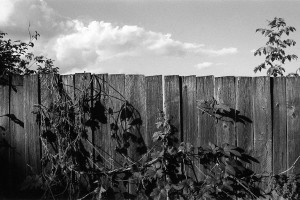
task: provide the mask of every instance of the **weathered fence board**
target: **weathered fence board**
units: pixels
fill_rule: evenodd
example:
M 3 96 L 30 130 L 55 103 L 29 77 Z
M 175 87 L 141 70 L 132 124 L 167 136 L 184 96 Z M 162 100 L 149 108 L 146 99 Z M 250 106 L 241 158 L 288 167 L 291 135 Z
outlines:
M 254 164 L 254 170 L 259 173 L 260 172 L 272 172 L 272 128 L 271 105 L 270 77 L 254 77 L 254 94 L 253 92 L 254 99 L 254 113 L 253 117 L 254 127 L 254 148 L 255 150 L 253 156 L 257 158 L 261 162 L 258 164 Z
M 272 79 L 273 83 L 272 93 L 273 99 L 272 107 L 273 115 L 273 140 L 272 138 L 273 144 L 273 172 L 276 174 L 286 170 L 287 166 L 287 119 L 286 96 L 286 78 L 274 78 Z
M 187 77 L 182 77 L 182 115 L 183 121 L 182 119 L 183 140 L 190 143 L 194 145 L 194 146 L 197 145 L 198 132 L 197 127 L 197 112 L 195 112 L 197 108 L 196 107 L 196 76 L 189 76 Z
M 235 106 L 236 102 L 235 95 L 235 77 L 217 77 L 219 78 L 215 78 L 215 99 L 221 104 L 228 106 L 231 110 L 226 117 L 222 117 L 216 125 L 217 143 L 219 145 L 226 143 L 233 145 L 236 145 L 235 121 Z
M 43 109 L 53 107 L 54 104 L 58 103 L 56 100 L 58 94 L 57 90 L 57 86 L 55 89 L 56 81 L 58 80 L 58 76 L 54 76 L 53 74 L 41 74 L 39 78 L 40 82 L 40 102 L 42 106 Z M 55 152 L 54 148 L 48 143 L 47 142 L 45 138 L 42 138 L 41 141 L 42 151 L 42 155 L 44 155 L 47 151 L 53 153 Z M 41 135 L 43 135 L 45 130 L 40 129 Z M 50 166 L 47 167 L 50 168 Z
M 197 147 L 197 143 L 198 135 L 197 125 L 196 98 L 196 76 L 184 76 L 186 77 L 182 77 L 182 87 L 181 91 L 182 99 L 182 130 L 183 140 L 185 143 L 189 143 L 193 145 L 195 147 Z M 187 167 L 188 175 L 193 177 L 196 175 L 193 170 L 192 170 L 188 168 Z M 194 159 L 191 159 L 192 162 L 194 162 Z
M 99 127 L 95 129 L 93 134 L 94 136 L 93 140 L 95 145 L 94 158 L 98 167 L 101 166 L 112 168 L 112 163 L 110 155 L 112 155 L 111 142 L 110 138 L 108 112 L 109 111 L 104 109 L 107 108 L 108 102 L 108 87 L 107 83 L 108 75 L 106 74 L 97 74 L 99 75 L 94 75 L 93 80 L 93 106 L 92 111 L 95 116 L 97 115 L 98 120 L 100 123 Z
M 162 80 L 162 76 L 147 76 L 149 77 L 145 77 L 146 91 L 146 129 L 145 133 L 146 133 L 145 137 L 145 141 L 148 147 L 148 148 L 152 148 L 153 142 L 152 137 L 154 132 L 158 131 L 158 130 L 155 124 L 156 123 L 159 116 L 159 112 L 164 110 L 163 109 L 163 97 Z
M 12 76 L 12 84 L 16 89 L 16 91 L 11 90 L 10 99 L 10 113 L 16 118 L 13 120 L 11 120 L 10 125 L 11 148 L 10 152 L 12 177 L 10 179 L 14 181 L 13 186 L 18 188 L 24 179 L 26 175 L 25 152 L 25 137 L 24 133 L 23 110 L 23 76 Z
M 129 149 L 130 153 L 129 154 L 131 158 L 135 161 L 138 161 L 143 152 L 145 153 L 146 151 L 145 140 L 144 142 L 145 134 L 145 121 L 142 119 L 146 119 L 146 101 L 145 96 L 146 98 L 145 83 L 145 77 L 142 75 L 126 75 L 125 80 L 125 97 L 129 103 L 133 106 L 134 109 L 133 114 L 133 118 L 134 120 L 138 119 L 142 120 L 141 122 L 137 122 L 137 124 L 135 125 L 129 125 L 131 130 L 130 131 L 135 135 L 136 139 L 131 138 L 132 145 L 131 145 Z
M 37 109 L 34 109 L 34 105 L 39 105 L 39 87 L 38 89 L 39 82 L 38 75 L 28 75 L 24 76 L 23 83 L 24 90 L 23 101 L 24 108 L 23 113 L 24 126 L 25 134 L 25 150 L 26 170 L 26 174 L 39 173 L 41 169 L 40 158 L 41 160 L 41 150 L 39 134 L 39 127 L 36 121 L 36 116 L 32 112 Z
M 63 75 L 62 74 L 61 79 L 63 86 L 63 92 L 65 93 L 66 97 L 65 96 L 66 100 L 67 101 L 74 102 L 75 95 L 74 80 L 74 75 Z
M 113 111 L 112 117 L 109 118 L 109 122 L 110 124 L 115 123 L 119 115 L 121 107 L 125 102 L 125 75 L 121 74 L 111 74 L 113 75 L 108 75 L 109 91 L 109 98 L 108 105 Z M 113 140 L 111 145 L 113 152 L 113 161 L 114 159 L 113 165 L 115 168 L 120 167 L 122 167 L 124 163 L 123 157 L 114 151 L 116 147 L 116 141 Z
M 125 99 L 129 102 L 133 109 L 132 116 L 133 121 L 129 121 L 128 130 L 133 135 L 130 139 L 131 143 L 128 149 L 129 153 L 128 154 L 132 161 L 139 163 L 142 158 L 142 155 L 147 152 L 147 148 L 144 140 L 145 136 L 145 123 L 142 119 L 146 119 L 146 101 L 145 96 L 146 98 L 145 83 L 145 77 L 142 75 L 125 75 Z M 134 193 L 136 189 L 134 185 L 130 183 L 130 191 Z M 133 124 L 136 125 L 131 125 L 134 121 L 138 122 Z M 137 121 L 138 119 L 142 121 Z M 134 163 L 129 163 L 132 164 Z M 135 180 L 130 180 L 133 181 Z
M 197 109 L 198 117 L 198 146 L 208 145 L 209 143 L 210 142 L 216 144 L 217 142 L 217 137 L 215 133 L 215 122 L 214 118 L 205 113 L 199 109 Z M 196 98 L 199 102 L 207 100 L 211 100 L 214 96 L 214 77 L 212 76 L 208 76 L 204 77 L 197 77 L 197 81 Z
M 91 74 L 89 73 L 79 73 L 74 75 L 74 92 L 75 96 L 74 99 L 76 103 L 82 106 L 82 110 L 85 106 L 91 107 L 91 99 L 90 101 L 92 94 L 92 85 Z M 93 143 L 93 137 L 91 128 L 84 125 L 85 127 L 87 140 L 82 140 L 84 147 L 88 152 L 90 155 L 90 159 L 92 159 L 93 148 L 91 144 Z M 76 112 L 75 120 L 79 125 L 81 121 L 82 122 L 85 123 L 89 118 L 88 114 L 86 113 L 82 114 L 83 109 L 81 112 L 78 108 L 74 111 Z M 82 100 L 85 99 L 89 99 L 89 101 L 87 102 Z M 83 103 L 87 103 L 89 105 L 82 105 Z
M 1 193 L 2 192 L 6 192 L 8 188 L 9 189 L 7 184 L 7 180 L 9 180 L 10 168 L 10 158 L 9 154 L 11 141 L 10 134 L 10 121 L 8 117 L 4 116 L 10 113 L 9 110 L 9 86 L 2 86 L 1 84 L 0 89 L 0 100 L 1 104 L 0 109 L 0 127 L 1 125 L 0 134 L 0 163 L 4 163 L 0 165 L 0 176 L 4 178 L 0 178 L 0 188 L 4 188 L 3 189 L 2 191 L 0 189 L 0 195 Z
M 245 149 L 246 153 L 250 153 L 251 154 L 253 150 L 253 122 L 252 124 L 253 116 L 253 85 L 252 78 L 250 77 L 237 77 L 236 80 L 236 115 L 235 119 L 236 123 L 237 145 L 238 146 L 244 149 Z
M 299 156 L 300 148 L 300 78 L 238 77 L 223 77 L 215 78 L 211 76 L 202 77 L 190 76 L 152 76 L 146 77 L 142 75 L 110 75 L 105 74 L 95 75 L 85 74 L 66 75 L 60 76 L 65 94 L 65 100 L 79 103 L 81 95 L 85 93 L 87 99 L 101 91 L 101 95 L 91 101 L 89 105 L 101 112 L 101 106 L 96 106 L 97 101 L 104 105 L 108 123 L 102 123 L 99 128 L 92 131 L 88 126 L 88 140 L 100 148 L 98 154 L 87 141 L 83 144 L 93 154 L 94 161 L 100 165 L 96 158 L 101 153 L 106 167 L 121 167 L 125 162 L 124 158 L 115 152 L 116 143 L 111 137 L 111 129 L 110 124 L 115 123 L 120 113 L 121 106 L 125 104 L 126 100 L 136 109 L 135 115 L 139 114 L 143 123 L 130 131 L 134 134 L 140 134 L 149 150 L 153 146 L 152 135 L 157 129 L 155 124 L 160 110 L 164 109 L 165 113 L 172 117 L 171 123 L 178 129 L 178 137 L 180 141 L 190 142 L 195 146 L 201 146 L 206 145 L 210 142 L 218 144 L 229 143 L 244 148 L 249 153 L 260 161 L 260 164 L 255 164 L 251 167 L 257 172 L 270 172 L 279 173 L 291 167 Z M 0 167 L 1 180 L 6 180 L 9 176 L 18 184 L 26 175 L 40 172 L 41 145 L 39 137 L 40 130 L 33 113 L 35 105 L 40 103 L 47 107 L 56 100 L 57 95 L 54 90 L 54 79 L 50 79 L 51 75 L 41 75 L 40 79 L 35 75 L 21 77 L 17 75 L 11 79 L 16 88 L 17 92 L 7 86 L 0 85 L 0 125 L 7 130 L 1 130 L 0 139 L 5 139 L 12 149 L 0 148 L 0 162 L 8 164 Z M 214 118 L 202 112 L 197 107 L 196 100 L 210 100 L 213 96 L 220 103 L 230 107 L 231 111 L 216 124 Z M 134 160 L 138 160 L 142 157 L 136 151 L 141 145 L 136 143 L 130 147 L 129 154 Z M 77 116 L 77 120 L 87 120 L 90 116 Z M 297 162 L 295 171 L 300 173 L 300 162 Z M 15 120 L 4 115 L 11 113 L 10 117 L 15 116 Z M 15 123 L 17 118 L 23 123 L 24 129 L 21 123 Z M 123 121 L 123 127 L 129 128 Z M 0 187 L 4 186 L 0 180 Z M 198 164 L 198 169 L 202 170 Z
M 181 121 L 181 93 L 180 95 L 181 90 L 180 85 L 181 85 L 180 81 L 180 77 L 175 75 L 173 76 L 165 76 L 164 79 L 164 108 L 165 114 L 171 118 L 171 123 L 178 129 L 178 133 L 176 135 L 180 142 L 182 139 L 182 134 L 181 130 L 182 126 Z
M 217 144 L 217 137 L 215 133 L 215 122 L 214 118 L 205 113 L 197 107 L 197 116 L 198 124 L 197 122 L 198 128 L 198 134 L 197 143 L 196 147 L 203 146 L 208 146 L 209 143 Z M 197 103 L 199 104 L 204 101 L 211 100 L 214 96 L 214 77 L 212 76 L 208 76 L 204 77 L 197 77 L 196 80 L 196 98 L 198 101 Z M 204 174 L 205 170 L 198 162 L 197 166 L 196 164 L 197 174 L 199 174 L 199 178 L 204 179 Z
M 293 77 L 291 78 L 287 78 L 286 81 L 286 85 L 287 107 L 287 133 L 288 153 L 288 166 L 286 167 L 291 167 L 299 156 L 300 152 L 300 79 L 298 78 Z M 298 161 L 295 165 L 294 172 L 299 174 L 300 170 L 300 164 L 299 159 Z

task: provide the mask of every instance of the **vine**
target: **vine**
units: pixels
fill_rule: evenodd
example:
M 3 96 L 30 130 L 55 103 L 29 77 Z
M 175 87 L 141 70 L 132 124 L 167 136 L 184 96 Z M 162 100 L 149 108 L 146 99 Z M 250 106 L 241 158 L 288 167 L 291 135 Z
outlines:
M 139 113 L 123 96 L 117 97 L 110 95 L 105 88 L 114 89 L 101 77 L 93 76 L 87 87 L 81 90 L 74 88 L 77 93 L 75 99 L 68 95 L 59 77 L 54 75 L 51 80 L 53 88 L 48 88 L 56 91 L 55 98 L 49 106 L 37 105 L 36 117 L 41 129 L 41 138 L 43 149 L 42 163 L 43 167 L 41 175 L 34 175 L 28 178 L 23 190 L 39 190 L 43 192 L 42 199 L 59 199 L 63 198 L 74 199 L 151 199 L 158 200 L 169 199 L 248 199 L 271 198 L 276 194 L 288 199 L 298 198 L 299 188 L 299 181 L 298 176 L 290 176 L 280 175 L 276 176 L 257 174 L 247 167 L 252 162 L 259 163 L 256 159 L 247 154 L 243 149 L 227 144 L 220 146 L 210 143 L 208 147 L 195 147 L 189 143 L 179 142 L 177 135 L 178 129 L 172 125 L 171 117 L 160 111 L 157 124 L 157 130 L 152 137 L 154 144 L 151 148 L 147 148 L 140 133 L 140 127 L 143 122 Z M 234 118 L 245 122 L 250 122 L 248 118 L 241 116 L 235 111 L 224 105 L 219 104 L 215 99 L 200 102 L 199 109 L 217 120 L 227 120 L 233 111 L 240 117 Z M 91 140 L 90 133 L 98 130 L 102 126 L 108 126 L 115 148 L 115 154 L 96 144 Z M 114 108 L 110 102 L 117 101 L 121 102 L 119 108 Z M 266 190 L 262 186 L 266 179 L 270 181 Z M 139 156 L 131 157 L 131 151 L 137 152 Z M 98 86 L 92 87 L 94 82 Z

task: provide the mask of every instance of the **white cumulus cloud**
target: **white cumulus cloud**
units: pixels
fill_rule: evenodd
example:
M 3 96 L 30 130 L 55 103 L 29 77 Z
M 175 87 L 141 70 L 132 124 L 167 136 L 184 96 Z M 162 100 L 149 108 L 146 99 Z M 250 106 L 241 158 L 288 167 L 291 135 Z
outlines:
M 207 68 L 213 65 L 213 63 L 211 62 L 201 62 L 203 63 L 199 63 L 196 65 L 194 66 L 198 69 L 202 69 Z

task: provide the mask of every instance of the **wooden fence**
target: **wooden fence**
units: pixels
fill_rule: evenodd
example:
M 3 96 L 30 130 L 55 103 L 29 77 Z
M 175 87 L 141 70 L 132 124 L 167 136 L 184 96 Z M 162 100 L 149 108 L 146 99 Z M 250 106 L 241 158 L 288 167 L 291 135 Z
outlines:
M 72 98 L 76 98 L 76 88 L 84 89 L 85 85 L 89 84 L 93 76 L 99 76 L 111 86 L 105 90 L 111 95 L 118 96 L 123 95 L 139 112 L 144 122 L 141 128 L 141 132 L 147 145 L 152 145 L 152 135 L 156 130 L 155 123 L 160 109 L 173 117 L 173 124 L 178 128 L 180 139 L 191 143 L 195 146 L 206 145 L 210 142 L 218 144 L 228 143 L 242 147 L 249 153 L 260 161 L 260 164 L 252 165 L 256 172 L 282 172 L 292 165 L 300 153 L 300 78 L 293 77 L 285 78 L 255 77 L 219 77 L 207 76 L 203 77 L 189 76 L 149 76 L 137 75 L 109 74 L 92 75 L 87 73 L 61 76 L 66 90 Z M 7 86 L 0 86 L 0 116 L 8 114 L 14 115 L 16 119 L 5 117 L 0 117 L 0 124 L 3 128 L 0 139 L 5 139 L 13 148 L 1 148 L 0 152 L 2 181 L 8 178 L 17 182 L 21 181 L 29 171 L 39 172 L 41 170 L 40 159 L 42 153 L 39 136 L 39 127 L 32 112 L 35 104 L 49 105 L 53 97 L 51 83 L 45 81 L 49 75 L 38 76 L 32 75 L 30 76 L 12 76 L 12 83 L 16 88 L 17 92 Z M 197 107 L 196 100 L 205 100 L 213 98 L 235 110 L 235 122 L 220 121 L 216 123 L 214 119 L 202 113 Z M 108 126 L 102 126 L 98 132 L 88 133 L 93 142 L 105 148 L 107 152 L 113 153 L 113 149 Z M 239 120 L 242 116 L 251 119 L 252 123 Z M 120 106 L 118 101 L 112 101 L 110 106 Z M 300 172 L 300 161 L 296 167 L 296 172 Z

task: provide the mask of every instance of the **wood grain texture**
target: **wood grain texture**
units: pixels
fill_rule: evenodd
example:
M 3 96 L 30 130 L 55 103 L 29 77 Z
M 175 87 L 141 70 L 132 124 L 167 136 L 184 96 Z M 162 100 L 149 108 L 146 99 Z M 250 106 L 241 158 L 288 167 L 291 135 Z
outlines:
M 95 112 L 102 113 L 102 112 L 106 113 L 103 117 L 102 122 L 99 122 L 99 128 L 96 128 L 96 129 L 93 134 L 94 136 L 94 146 L 95 144 L 97 150 L 93 153 L 95 153 L 94 159 L 96 159 L 96 164 L 99 166 L 104 166 L 110 168 L 114 167 L 113 166 L 112 157 L 113 150 L 111 146 L 112 145 L 111 136 L 109 129 L 108 111 L 106 110 L 95 110 Z M 93 75 L 93 98 L 94 96 L 93 105 L 94 109 L 99 109 L 100 107 L 96 105 L 97 102 L 101 102 L 101 105 L 105 107 L 104 108 L 108 109 L 108 90 L 109 88 L 107 82 L 108 78 L 108 74 L 96 74 L 98 75 Z M 97 159 L 98 156 L 102 159 L 98 162 Z
M 11 178 L 13 182 L 13 188 L 19 188 L 26 175 L 25 152 L 25 136 L 24 131 L 23 108 L 23 77 L 18 75 L 12 76 L 12 83 L 16 88 L 17 91 L 11 91 L 10 100 L 10 114 L 14 115 L 19 122 L 20 123 L 16 123 L 11 120 L 10 124 L 10 128 L 11 146 L 13 147 L 10 152 L 11 160 L 11 168 L 12 174 L 11 172 L 12 177 Z
M 129 155 L 134 161 L 138 161 L 138 159 L 142 156 L 139 152 L 139 148 L 141 148 L 145 147 L 145 142 L 144 140 L 146 135 L 145 132 L 146 109 L 146 100 L 145 81 L 145 77 L 142 75 L 126 75 L 125 78 L 125 97 L 129 103 L 133 106 L 134 110 L 134 118 L 139 118 L 143 121 L 142 125 L 134 126 L 132 126 L 131 131 L 138 139 L 140 141 L 134 142 L 133 142 L 129 149 L 130 150 Z
M 248 153 L 251 155 L 253 151 L 253 136 L 254 132 L 253 115 L 253 82 L 251 77 L 236 77 L 236 128 L 237 142 L 237 146 L 242 148 Z
M 92 85 L 91 78 L 91 74 L 89 73 L 79 73 L 74 75 L 74 95 L 75 103 L 81 104 L 83 101 L 81 100 L 86 100 L 91 99 Z M 89 142 L 82 138 L 82 142 L 85 148 L 89 153 L 90 155 L 90 159 L 92 159 L 93 148 L 90 143 L 93 143 L 93 138 L 92 131 L 90 127 L 85 126 L 87 137 L 89 141 Z M 85 123 L 89 118 L 90 117 L 88 113 L 79 112 L 78 108 L 75 107 L 76 116 L 75 117 L 75 121 L 80 124 L 81 123 Z M 91 101 L 86 102 L 88 103 L 89 107 L 91 106 Z
M 177 136 L 180 142 L 183 138 L 182 134 L 181 113 L 181 84 L 180 77 L 176 75 L 172 75 L 174 76 L 165 76 L 164 79 L 164 110 L 165 114 L 171 118 L 171 124 L 175 126 L 178 130 L 178 133 L 176 134 L 176 138 Z
M 139 118 L 143 121 L 141 125 L 132 126 L 127 130 L 131 133 L 136 137 L 135 141 L 131 139 L 130 147 L 128 149 L 128 154 L 131 159 L 135 162 L 139 162 L 143 154 L 147 153 L 147 148 L 144 140 L 146 135 L 145 131 L 146 109 L 146 100 L 145 81 L 145 77 L 142 75 L 125 75 L 125 97 L 129 103 L 134 107 L 133 115 L 133 119 Z M 129 187 L 130 192 L 135 193 L 137 188 L 134 184 L 130 184 Z M 135 181 L 133 179 L 131 182 Z
M 109 89 L 108 87 L 109 94 L 108 107 L 112 109 L 114 113 L 113 114 L 109 119 L 109 123 L 115 123 L 118 117 L 118 115 L 120 111 L 121 106 L 125 103 L 125 75 L 123 74 L 110 74 L 108 75 L 108 79 Z M 116 146 L 116 141 L 114 140 L 112 141 L 113 157 L 113 164 L 114 168 L 122 167 L 124 163 L 124 160 L 122 156 L 115 151 Z M 111 130 L 110 128 L 110 132 L 111 134 Z
M 63 86 L 64 91 L 66 95 L 66 101 L 69 101 L 74 102 L 75 94 L 74 79 L 74 75 L 61 75 L 61 79 Z
M 300 155 L 300 91 L 300 78 L 298 77 L 290 77 L 286 79 L 286 88 L 287 110 L 287 140 L 288 156 L 287 154 L 288 162 L 288 168 L 292 166 L 296 160 Z M 298 159 L 293 172 L 296 173 L 294 174 L 300 173 L 300 163 Z M 290 173 L 292 173 L 291 170 Z
M 215 99 L 216 99 L 218 103 L 228 106 L 232 109 L 235 109 L 236 104 L 235 89 L 235 77 L 218 77 L 216 78 L 215 79 Z M 234 119 L 225 117 L 216 124 L 217 144 L 220 145 L 227 143 L 232 145 L 236 145 L 236 139 L 235 124 Z M 235 113 L 231 113 L 233 114 L 232 117 Z
M 162 80 L 162 76 L 147 76 L 149 77 L 145 77 L 146 91 L 146 127 L 145 142 L 149 149 L 152 147 L 153 143 L 152 137 L 153 133 L 157 131 L 158 130 L 156 126 L 157 119 L 159 116 L 159 112 L 164 110 L 163 109 L 163 99 Z
M 48 109 L 58 102 L 57 97 L 58 99 L 58 93 L 57 89 L 58 89 L 57 85 L 58 75 L 50 74 L 42 74 L 39 76 L 40 82 L 40 102 L 43 107 Z M 42 155 L 44 155 L 46 151 L 48 151 L 53 154 L 55 154 L 53 147 L 48 143 L 46 139 L 42 138 L 41 137 L 41 141 Z M 41 136 L 45 130 L 44 130 L 42 126 L 41 129 Z M 47 167 L 50 168 L 49 164 Z
M 195 146 L 197 145 L 198 134 L 197 123 L 197 118 L 196 97 L 196 76 L 189 76 L 185 77 L 182 77 L 182 120 L 183 140 L 190 143 Z
M 216 144 L 217 144 L 217 137 L 215 133 L 215 122 L 214 118 L 204 113 L 202 113 L 202 111 L 198 109 L 197 111 L 198 113 L 198 137 L 197 142 L 198 140 L 198 146 L 208 146 L 209 142 Z M 207 76 L 203 77 L 197 77 L 197 86 L 196 90 L 197 90 L 196 94 L 196 98 L 199 102 L 212 99 L 214 96 L 214 77 L 212 76 Z
M 258 164 L 254 164 L 253 168 L 255 172 L 259 173 L 266 172 L 272 172 L 272 127 L 271 104 L 270 80 L 269 77 L 253 77 L 254 85 L 254 115 L 253 119 L 254 125 L 254 148 L 255 150 L 253 156 L 261 162 Z
M 286 103 L 287 105 L 286 98 L 286 78 L 281 77 L 279 78 L 272 78 L 273 84 L 273 88 L 272 94 L 273 102 L 272 106 L 273 114 L 273 150 L 273 171 L 276 175 L 277 174 L 287 169 L 287 110 Z
M 10 152 L 9 145 L 11 144 L 10 137 L 10 121 L 8 117 L 7 117 L 3 115 L 9 114 L 9 86 L 6 86 L 0 85 L 0 117 L 0 126 L 2 127 L 0 130 L 0 141 L 3 146 L 0 150 L 0 163 L 4 163 L 0 165 L 0 188 L 3 188 L 2 192 L 0 189 L 0 194 L 8 192 L 9 186 L 6 181 L 9 180 L 10 170 Z
M 210 144 L 209 143 L 217 144 L 217 138 L 215 130 L 215 122 L 214 118 L 204 113 L 199 109 L 197 109 L 197 122 L 198 130 L 197 147 L 201 146 L 206 147 Z M 209 100 L 213 98 L 214 96 L 214 77 L 212 76 L 206 76 L 202 77 L 197 77 L 196 80 L 196 98 L 198 102 Z M 196 166 L 198 178 L 204 180 L 205 178 L 204 173 L 206 173 L 206 170 L 199 164 L 198 162 Z
M 24 75 L 23 84 L 24 89 L 23 92 L 24 104 L 23 115 L 25 135 L 25 152 L 26 170 L 26 174 L 39 173 L 41 169 L 40 161 L 41 157 L 41 150 L 39 134 L 39 127 L 36 121 L 36 115 L 32 113 L 35 109 L 36 110 L 33 106 L 39 104 L 39 89 L 38 87 L 39 83 L 38 79 L 38 75 L 29 75 L 25 76 Z
M 189 143 L 193 145 L 195 147 L 197 147 L 198 140 L 197 117 L 196 94 L 196 76 L 184 76 L 186 77 L 182 77 L 182 84 L 181 89 L 182 93 L 182 128 L 183 140 L 185 143 Z M 199 177 L 196 173 L 196 169 L 192 170 L 187 167 L 186 169 L 188 173 L 188 176 L 193 177 Z M 195 162 L 194 158 L 191 162 Z

